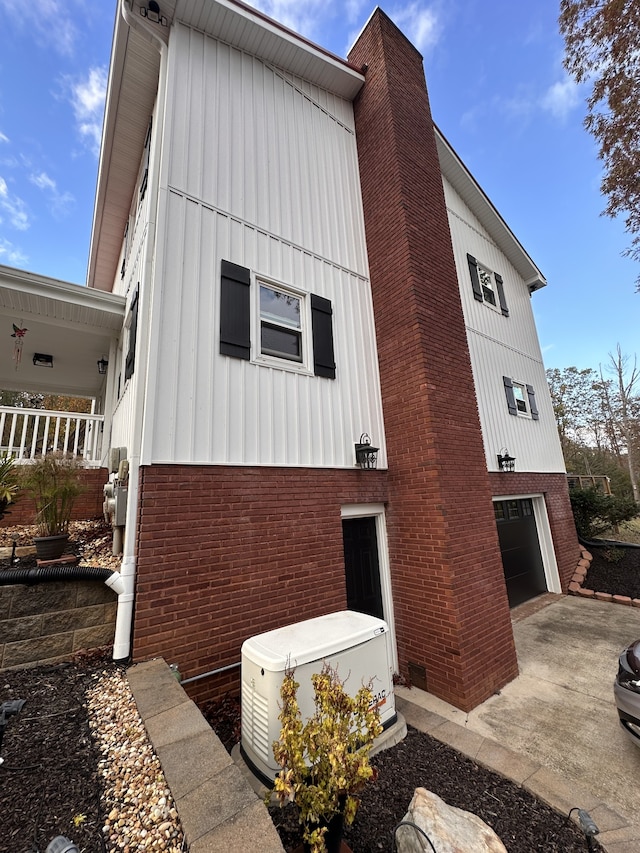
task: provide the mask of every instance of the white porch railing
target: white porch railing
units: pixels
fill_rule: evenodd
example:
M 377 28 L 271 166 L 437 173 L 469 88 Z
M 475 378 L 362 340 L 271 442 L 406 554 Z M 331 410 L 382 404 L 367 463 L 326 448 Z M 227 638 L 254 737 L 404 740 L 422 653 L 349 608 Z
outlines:
M 82 459 L 89 466 L 100 466 L 101 455 L 103 415 L 10 407 L 0 406 L 0 452 L 11 456 L 17 461 L 27 461 L 45 453 L 59 452 L 72 455 Z

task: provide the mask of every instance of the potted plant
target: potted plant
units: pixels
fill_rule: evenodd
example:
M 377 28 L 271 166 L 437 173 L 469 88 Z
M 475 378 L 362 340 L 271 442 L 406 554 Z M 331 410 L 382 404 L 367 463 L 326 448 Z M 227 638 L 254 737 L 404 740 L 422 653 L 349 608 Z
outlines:
M 6 508 L 16 499 L 16 495 L 19 489 L 18 479 L 13 458 L 6 454 L 0 458 L 0 520 L 10 511 Z
M 26 465 L 22 485 L 34 500 L 36 511 L 35 522 L 38 527 L 38 535 L 34 540 L 38 557 L 44 560 L 56 559 L 62 555 L 69 538 L 68 529 L 75 501 L 83 489 L 80 477 L 82 466 L 74 457 L 59 453 L 40 456 L 27 466 Z
M 281 805 L 291 800 L 297 805 L 303 830 L 304 849 L 313 853 L 336 853 L 341 849 L 342 826 L 353 823 L 359 801 L 357 795 L 368 781 L 376 778 L 377 772 L 369 763 L 369 755 L 374 739 L 382 730 L 370 685 L 362 686 L 354 698 L 346 692 L 336 670 L 325 663 L 320 674 L 312 675 L 315 709 L 313 716 L 303 723 L 297 699 L 298 684 L 295 680 L 293 670 L 286 670 L 281 688 L 280 739 L 273 744 L 274 756 L 282 769 L 276 778 L 274 787 Z

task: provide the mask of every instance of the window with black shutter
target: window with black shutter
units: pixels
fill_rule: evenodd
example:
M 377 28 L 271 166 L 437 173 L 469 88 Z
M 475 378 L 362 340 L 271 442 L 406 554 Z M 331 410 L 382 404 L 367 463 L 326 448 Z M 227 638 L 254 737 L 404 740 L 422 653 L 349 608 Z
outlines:
M 532 386 L 528 384 L 515 381 L 509 377 L 503 376 L 503 382 L 509 415 L 529 417 L 533 420 L 539 420 L 539 414 L 536 403 L 534 390 Z
M 139 199 L 141 202 L 145 195 L 147 189 L 150 158 L 151 144 L 152 119 L 151 117 L 149 124 L 145 141 L 144 170 L 140 181 L 139 194 Z
M 510 316 L 505 297 L 504 283 L 502 277 L 479 262 L 472 255 L 467 254 L 468 263 L 474 298 L 478 301 L 482 302 L 501 312 L 505 316 Z
M 260 363 L 285 366 L 289 363 L 290 368 L 310 371 L 313 363 L 313 371 L 317 376 L 334 379 L 336 374 L 334 354 L 332 305 L 330 300 L 313 294 L 307 294 L 270 281 L 255 279 L 256 297 L 253 301 L 257 313 L 252 324 L 258 338 L 254 345 L 253 360 Z M 220 354 L 251 361 L 252 300 L 251 296 L 252 282 L 250 269 L 223 260 L 221 267 Z M 308 314 L 310 310 L 311 328 L 309 331 Z M 309 346 L 308 334 L 312 338 Z M 313 355 L 309 359 L 310 348 Z
M 125 361 L 125 382 L 133 375 L 135 367 L 135 356 L 137 332 L 138 318 L 139 290 L 139 284 L 132 298 L 130 310 L 129 335 L 127 353 Z

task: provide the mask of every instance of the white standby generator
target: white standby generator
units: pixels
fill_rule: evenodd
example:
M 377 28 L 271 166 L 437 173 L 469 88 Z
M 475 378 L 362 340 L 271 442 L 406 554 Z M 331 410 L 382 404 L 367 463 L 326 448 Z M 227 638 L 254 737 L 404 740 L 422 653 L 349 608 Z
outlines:
M 242 644 L 241 695 L 242 714 L 241 751 L 244 759 L 255 774 L 266 784 L 271 785 L 280 769 L 274 758 L 272 745 L 280 736 L 280 688 L 287 668 L 295 668 L 295 681 L 299 682 L 298 701 L 303 721 L 312 716 L 315 708 L 311 676 L 320 672 L 325 662 L 338 671 L 348 693 L 354 696 L 363 684 L 371 684 L 374 700 L 379 707 L 381 723 L 384 729 L 396 722 L 396 716 L 393 687 L 393 663 L 389 628 L 383 620 L 359 612 L 341 611 L 290 625 L 249 638 Z

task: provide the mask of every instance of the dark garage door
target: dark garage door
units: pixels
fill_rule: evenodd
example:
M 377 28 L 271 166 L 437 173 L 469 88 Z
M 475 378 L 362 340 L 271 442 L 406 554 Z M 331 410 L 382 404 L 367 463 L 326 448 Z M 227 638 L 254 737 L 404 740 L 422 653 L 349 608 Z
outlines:
M 510 607 L 518 605 L 547 590 L 532 499 L 514 499 L 494 502 L 494 506 L 508 596 Z

